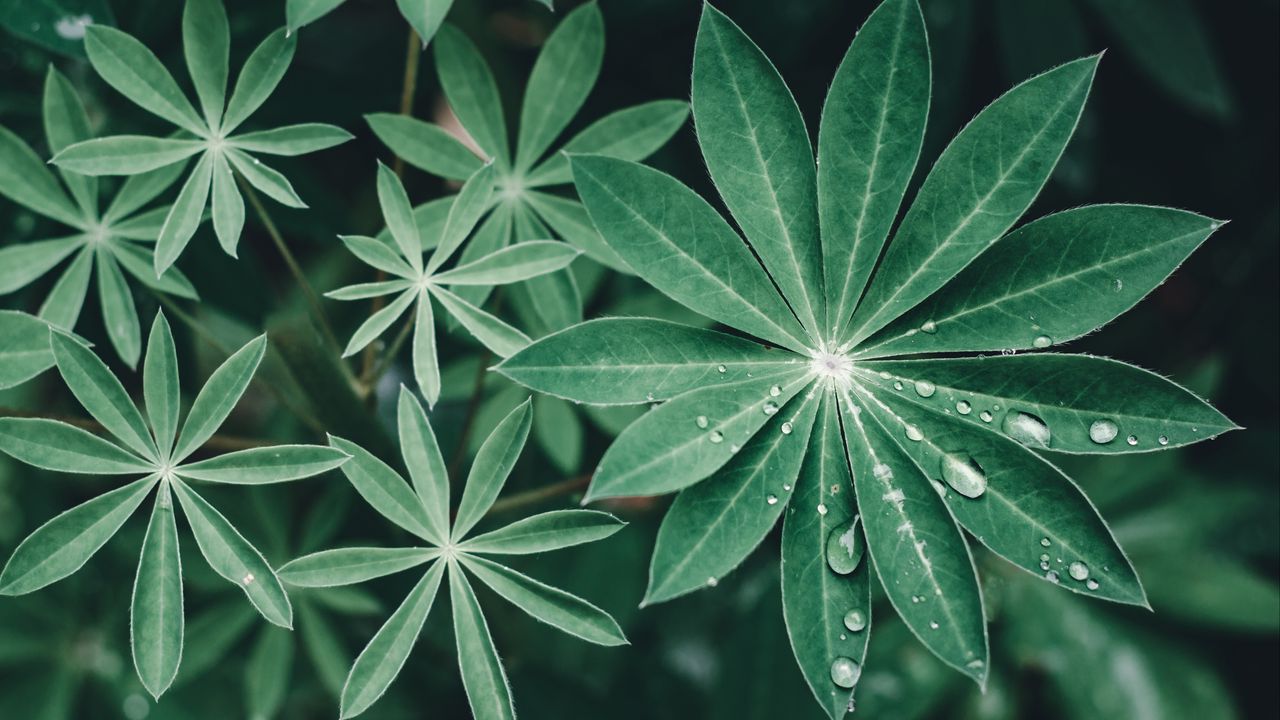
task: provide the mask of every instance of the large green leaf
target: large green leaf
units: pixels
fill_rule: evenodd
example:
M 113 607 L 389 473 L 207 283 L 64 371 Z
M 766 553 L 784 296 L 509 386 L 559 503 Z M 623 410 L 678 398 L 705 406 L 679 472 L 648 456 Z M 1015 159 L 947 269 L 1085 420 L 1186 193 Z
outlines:
M 353 136 L 341 128 L 332 125 L 319 123 L 300 123 L 267 130 L 241 134 L 229 139 L 229 144 L 244 151 L 284 156 L 295 156 L 329 148 L 350 140 Z
M 257 109 L 275 89 L 290 64 L 296 48 L 297 36 L 290 33 L 283 27 L 268 36 L 252 53 L 242 67 L 233 92 L 227 106 L 222 125 L 223 135 L 229 134 Z
M 864 540 L 855 518 L 857 512 L 841 428 L 836 396 L 829 390 L 825 392 L 784 520 L 781 554 L 782 608 L 794 656 L 815 698 L 833 720 L 844 717 L 853 690 L 847 686 L 849 676 L 855 681 L 865 658 L 871 620 L 870 561 L 862 558 Z M 828 561 L 828 552 L 844 553 L 841 563 Z M 833 673 L 845 673 L 840 684 L 833 681 Z
M 351 456 L 350 460 L 343 464 L 342 471 L 357 491 L 372 507 L 389 520 L 415 535 L 432 542 L 437 541 L 429 528 L 433 521 L 422 501 L 402 478 L 390 467 L 366 450 L 351 442 L 331 435 L 328 440 L 332 446 Z
M 803 351 L 805 333 L 746 245 L 707 202 L 671 176 L 635 163 L 601 156 L 571 156 L 576 187 L 592 219 L 607 243 L 643 278 L 670 298 L 708 317 L 796 351 Z
M 178 163 L 204 150 L 205 145 L 199 141 L 187 139 L 163 138 L 139 135 L 119 135 L 78 142 L 58 152 L 51 161 L 63 170 L 89 175 L 132 175 L 146 173 Z
M 90 247 L 84 246 L 56 282 L 39 309 L 38 316 L 54 328 L 62 330 L 69 330 L 76 324 L 86 296 L 95 254 Z
M 881 4 L 862 26 L 838 68 L 825 101 L 818 141 L 817 199 L 820 218 L 828 313 L 826 324 L 838 334 L 842 333 L 878 259 L 920 154 L 930 102 L 931 73 L 925 24 L 917 0 L 892 0 Z
M 537 619 L 585 641 L 606 646 L 615 646 L 628 644 L 623 631 L 609 614 L 592 604 L 569 593 L 547 585 L 494 562 L 481 558 L 462 555 L 459 562 L 496 593 Z
M 336 448 L 311 445 L 274 445 L 230 452 L 204 460 L 178 466 L 174 471 L 184 478 L 211 482 L 252 485 L 283 482 L 313 476 L 333 469 L 343 464 L 350 457 Z
M 430 534 L 430 539 L 438 545 L 446 544 L 449 536 L 450 493 L 448 472 L 434 432 L 420 403 L 409 389 L 402 385 L 399 396 L 397 414 L 401 450 L 415 491 L 425 509 L 425 525 Z
M 141 328 L 132 293 L 119 266 L 111 252 L 99 244 L 96 251 L 96 273 L 103 324 L 113 347 L 123 362 L 131 368 L 136 367 L 141 351 Z
M 93 352 L 69 336 L 59 332 L 51 332 L 50 340 L 55 360 L 67 386 L 86 410 L 113 435 L 130 448 L 152 462 L 157 459 L 155 444 L 141 415 L 117 378 Z
M 459 547 L 470 553 L 493 554 L 535 554 L 595 541 L 611 536 L 626 525 L 611 514 L 589 510 L 559 510 L 539 514 L 519 520 L 501 528 L 465 540 Z
M 206 442 L 222 424 L 243 395 L 266 351 L 266 336 L 262 335 L 252 340 L 230 356 L 210 376 L 192 404 L 179 437 L 173 459 L 175 463 L 180 462 Z
M 42 113 L 49 152 L 55 154 L 70 145 L 88 139 L 92 136 L 87 113 L 81 100 L 70 81 L 51 64 L 46 74 L 42 105 Z M 98 207 L 98 185 L 95 179 L 63 171 L 61 177 L 82 211 L 91 216 L 96 216 Z
M 862 344 L 857 352 L 871 357 L 911 353 L 1037 348 L 1063 343 L 1096 330 L 1129 309 L 1162 282 L 1222 223 L 1190 212 L 1167 208 L 1132 205 L 1097 205 L 1073 209 L 1036 220 L 1002 238 L 976 261 L 928 299 Z
M 485 620 L 472 589 L 464 574 L 456 566 L 450 568 L 449 581 L 454 629 L 461 675 L 473 716 L 478 720 L 515 720 L 515 712 L 508 681 Z
M 499 494 L 525 445 L 532 422 L 531 402 L 527 400 L 513 410 L 498 424 L 480 447 L 468 476 L 456 514 L 450 537 L 453 542 L 460 541 L 479 521 L 492 505 Z
M 424 46 L 431 41 L 453 4 L 453 0 L 396 0 L 400 12 L 414 29 Z
M 364 116 L 376 136 L 397 156 L 406 162 L 427 172 L 447 179 L 464 180 L 480 169 L 483 163 L 472 151 L 453 136 L 437 125 L 399 114 L 385 113 L 377 113 Z
M 516 171 L 526 170 L 537 161 L 578 111 L 594 84 L 599 73 L 604 51 L 604 24 L 598 5 L 590 1 L 566 15 L 545 42 L 532 69 L 522 104 L 515 164 Z
M 527 186 L 551 185 L 572 182 L 572 175 L 565 153 L 605 155 L 627 160 L 641 161 L 663 146 L 683 125 L 689 114 L 688 102 L 675 100 L 660 100 L 640 104 L 614 112 L 596 121 L 577 134 L 564 145 L 561 152 L 549 156 L 529 173 L 525 180 Z
M 665 321 L 642 318 L 606 318 L 579 324 L 541 339 L 499 364 L 497 370 L 511 379 L 538 391 L 577 402 L 615 404 L 663 401 L 692 390 L 729 383 L 798 366 L 798 358 L 734 336 Z
M 417 273 L 422 272 L 422 246 L 412 208 L 403 185 L 390 168 L 379 162 L 377 168 L 377 194 L 384 220 L 403 256 Z
M 132 595 L 130 622 L 133 659 L 140 679 L 152 696 L 158 699 L 170 686 L 177 674 L 183 646 L 184 626 L 184 609 L 181 560 L 172 497 L 166 482 L 158 490 L 151 518 L 144 538 Z
M 983 684 L 987 675 L 989 655 L 982 597 L 969 549 L 946 504 L 913 463 L 859 404 L 845 390 L 843 398 L 845 441 L 868 550 L 885 593 L 898 614 L 922 643 L 943 661 Z
M 14 311 L 0 310 L 0 389 L 5 389 L 19 385 L 34 377 L 55 364 L 49 344 L 49 327 L 47 323 L 28 314 Z
M 217 132 L 221 122 L 226 93 L 230 39 L 227 14 L 221 0 L 187 0 L 182 18 L 183 45 L 186 62 L 206 121 L 210 130 Z
M 433 273 L 446 262 L 465 241 L 490 205 L 492 195 L 495 172 L 493 164 L 486 164 L 474 172 L 466 181 L 451 205 L 439 237 L 439 242 L 436 250 L 429 259 L 426 267 L 428 273 Z M 473 259 L 464 255 L 463 262 Z
M 499 357 L 505 358 L 521 350 L 529 344 L 529 338 L 521 332 L 498 318 L 469 303 L 457 295 L 441 287 L 433 285 L 430 289 L 431 295 L 479 342 Z
M 37 241 L 14 245 L 0 249 L 0 293 L 9 293 L 27 286 L 56 266 L 77 250 L 83 247 L 88 239 L 87 235 L 75 235 L 70 237 Z
M 425 548 L 390 548 L 353 547 L 318 552 L 293 560 L 280 568 L 278 574 L 283 581 L 293 586 L 317 588 L 349 585 L 392 574 L 420 565 L 437 557 L 438 551 Z
M 52 471 L 94 474 L 130 474 L 145 473 L 153 470 L 150 463 L 89 432 L 59 421 L 37 418 L 0 418 L 0 451 L 28 464 Z
M 92 65 L 105 82 L 144 109 L 198 135 L 207 132 L 207 128 L 173 78 L 151 50 L 130 35 L 110 27 L 92 25 L 85 29 L 85 50 Z
M 157 238 L 154 260 L 155 274 L 159 276 L 172 266 L 184 250 L 204 217 L 204 212 L 208 202 L 214 169 L 214 153 L 204 153 L 180 191 L 166 218 Z
M 143 391 L 145 408 L 159 452 L 160 460 L 168 460 L 175 441 L 181 407 L 181 395 L 176 349 L 170 327 L 163 313 L 157 312 L 150 332 L 143 370 Z
M 940 415 L 938 419 L 980 427 L 1006 435 L 1033 448 L 1076 453 L 1113 453 L 1140 452 L 1195 443 L 1237 428 L 1235 424 L 1192 393 L 1158 375 L 1115 360 L 1091 356 L 1049 353 L 978 358 L 956 358 L 910 361 L 875 361 L 859 365 L 867 370 L 864 382 L 876 384 L 888 392 L 892 382 L 909 388 L 900 394 Z
M 698 138 L 710 175 L 730 211 L 804 327 L 815 337 L 822 332 L 817 319 L 824 305 L 816 194 L 816 165 L 805 124 L 791 93 L 766 56 L 729 18 L 709 4 L 704 4 L 694 51 L 692 82 L 692 107 Z
M 816 392 L 810 392 L 780 407 L 762 429 L 717 473 L 680 493 L 664 518 L 655 543 L 644 604 L 661 602 L 706 587 L 714 587 L 722 577 L 737 567 L 764 538 L 788 506 L 806 451 L 820 401 Z M 796 512 L 824 512 L 824 507 L 797 507 Z
M 45 164 L 23 140 L 6 128 L 0 126 L 0 194 L 39 213 L 69 224 L 76 225 L 80 224 L 80 215 Z
M 1090 89 L 1099 56 L 1072 61 L 1019 84 L 987 107 L 953 139 L 926 178 L 893 239 L 854 316 L 851 339 L 859 342 L 934 292 L 994 242 L 1024 213 L 1048 178 L 1074 130 Z
M 474 44 L 461 30 L 447 24 L 440 27 L 436 37 L 434 53 L 442 87 L 451 108 L 464 128 L 479 147 L 490 157 L 505 165 L 509 163 L 507 131 L 497 87 L 490 69 Z

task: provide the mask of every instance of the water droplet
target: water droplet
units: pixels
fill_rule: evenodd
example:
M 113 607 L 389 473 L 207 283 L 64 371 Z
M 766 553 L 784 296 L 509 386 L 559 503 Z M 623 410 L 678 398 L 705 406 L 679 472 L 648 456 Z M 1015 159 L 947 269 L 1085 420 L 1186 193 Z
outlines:
M 854 609 L 846 613 L 844 617 L 844 624 L 847 629 L 852 632 L 860 632 L 866 628 L 867 622 L 865 614 L 862 611 Z
M 1057 584 L 1060 582 L 1059 574 L 1055 571 L 1049 571 L 1045 573 L 1045 579 L 1052 583 Z
M 722 374 L 726 373 L 727 369 L 725 365 L 722 364 L 717 366 L 717 372 Z
M 907 425 L 905 428 L 905 432 L 906 436 L 909 440 L 917 442 L 923 440 L 924 436 L 921 430 L 916 425 Z
M 933 334 L 937 332 L 937 326 L 936 322 L 932 320 L 928 320 L 920 326 L 920 331 L 929 334 Z
M 1104 419 L 1095 421 L 1089 427 L 1089 434 L 1090 438 L 1094 443 L 1101 444 L 1106 444 L 1112 442 L 1118 434 L 1118 426 L 1111 420 Z
M 763 413 L 767 416 L 770 416 L 774 414 L 778 411 L 778 406 L 776 402 L 771 401 L 767 401 L 763 404 L 762 409 Z
M 1051 543 L 1050 539 L 1047 536 L 1041 539 L 1040 543 L 1042 547 L 1050 547 Z
M 771 505 L 775 505 L 778 501 L 778 497 L 773 494 L 769 494 L 766 498 L 767 504 Z
M 1138 439 L 1135 435 L 1129 434 L 1126 439 L 1127 444 L 1131 446 L 1136 446 L 1138 443 Z
M 973 459 L 966 455 L 959 453 L 948 453 L 942 456 L 941 465 L 941 470 L 944 481 L 954 490 L 965 497 L 974 498 L 980 497 L 986 491 L 987 479 L 984 472 Z
M 1046 335 L 1038 335 L 1032 342 L 1033 347 L 1042 349 L 1051 346 L 1053 343 L 1052 339 Z
M 1043 562 L 1047 562 L 1050 558 L 1050 557 L 1047 553 L 1045 554 L 1041 554 L 1039 559 Z
M 934 395 L 937 389 L 935 384 L 927 380 L 918 380 L 914 382 L 916 394 L 923 398 L 928 398 Z
M 1040 569 L 1043 571 L 1048 571 L 1050 568 L 1050 564 L 1047 559 L 1042 559 L 1039 564 Z
M 1168 437 L 1164 435 L 1158 436 L 1158 443 L 1163 446 L 1168 445 L 1169 441 Z
M 713 577 L 709 577 L 706 581 L 706 586 L 713 588 L 717 586 L 718 582 L 717 578 Z
M 787 435 L 791 434 L 793 430 L 794 426 L 791 422 L 787 421 L 782 424 L 780 429 L 781 429 L 782 434 Z
M 939 624 L 935 621 L 930 621 L 929 626 L 931 629 L 936 630 L 939 628 Z
M 1069 575 L 1075 580 L 1079 581 L 1083 581 L 1087 579 L 1089 575 L 1089 568 L 1085 563 L 1078 561 L 1070 563 L 1068 570 Z
M 841 656 L 835 659 L 832 664 L 830 673 L 832 681 L 839 687 L 847 689 L 852 688 L 856 685 L 860 677 L 861 671 L 860 665 L 855 661 L 850 658 Z
M 873 476 L 878 480 L 884 481 L 893 478 L 893 471 L 889 465 L 881 463 L 875 465 L 873 468 Z
M 708 438 L 710 442 L 714 444 L 720 444 L 723 440 L 723 435 L 720 431 L 716 430 L 708 434 Z
M 984 667 L 985 663 L 980 659 L 976 659 L 966 664 L 966 667 L 974 670 L 978 670 Z
M 880 377 L 887 380 L 892 378 L 892 374 L 887 371 L 880 371 L 879 376 Z
M 251 584 L 255 581 L 255 576 L 250 572 L 243 577 L 241 581 L 243 585 L 247 586 Z
M 830 569 L 838 575 L 848 575 L 855 571 L 862 561 L 865 550 L 862 535 L 858 532 L 859 518 L 856 518 L 846 526 L 839 526 L 832 530 L 827 539 L 826 548 L 827 563 Z
M 695 423 L 699 429 L 704 429 L 708 427 L 709 423 L 708 417 L 704 415 L 700 415 L 695 418 Z
M 817 507 L 817 511 L 819 515 L 825 516 L 828 512 L 828 508 L 823 504 L 820 503 Z
M 972 407 L 970 403 L 962 400 L 956 403 L 956 410 L 959 414 L 964 415 L 968 415 L 972 412 Z
M 941 481 L 934 479 L 930 479 L 930 482 L 936 492 L 941 498 L 945 498 L 948 492 L 946 486 Z
M 1093 579 L 1089 579 L 1086 583 L 1086 587 L 1090 590 L 1097 590 L 1099 587 L 1099 582 Z
M 1019 411 L 1011 410 L 1004 417 L 1002 424 L 1002 430 L 1011 438 L 1024 445 L 1032 447 L 1049 448 L 1051 436 L 1050 430 L 1046 423 L 1036 415 Z
M 781 387 L 777 385 L 773 385 L 769 390 L 770 396 L 775 397 L 780 396 L 781 392 Z
M 789 492 L 791 489 L 791 485 L 789 484 L 784 484 L 782 487 L 784 491 L 785 491 Z
M 915 595 L 913 595 L 911 599 L 913 603 L 917 604 L 923 601 L 925 599 L 921 596 Z
M 980 419 L 984 422 L 989 423 L 994 419 L 993 413 L 983 410 L 979 415 Z
M 1117 278 L 1112 282 L 1112 287 L 1114 292 L 1119 292 L 1123 290 L 1123 282 L 1121 278 Z
M 902 382 L 900 381 L 895 381 L 893 385 L 894 389 L 899 391 L 903 390 L 904 386 Z
M 730 454 L 736 454 L 741 448 L 738 444 L 730 444 Z

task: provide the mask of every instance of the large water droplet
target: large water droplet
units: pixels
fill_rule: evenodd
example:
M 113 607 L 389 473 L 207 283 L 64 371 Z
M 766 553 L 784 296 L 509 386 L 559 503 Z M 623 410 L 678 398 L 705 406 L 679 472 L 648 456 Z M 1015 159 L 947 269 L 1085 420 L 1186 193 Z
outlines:
M 916 425 L 907 425 L 905 428 L 905 434 L 909 440 L 917 442 L 923 440 L 924 436 L 922 431 Z
M 765 415 L 770 416 L 774 414 L 778 411 L 778 403 L 771 401 L 767 401 L 762 405 L 762 410 Z
M 956 410 L 959 414 L 964 415 L 968 415 L 972 412 L 972 407 L 970 403 L 962 400 L 956 403 Z
M 865 629 L 867 624 L 866 615 L 860 610 L 855 609 L 846 613 L 844 617 L 844 624 L 849 631 L 854 632 L 860 632 Z
M 710 442 L 714 444 L 718 444 L 722 442 L 724 438 L 722 433 L 717 430 L 712 432 L 708 434 L 708 438 Z
M 1101 444 L 1106 444 L 1111 442 L 1118 436 L 1118 426 L 1113 421 L 1106 419 L 1093 421 L 1089 429 L 1089 434 L 1090 438 L 1094 443 Z
M 960 453 L 948 453 L 942 456 L 941 469 L 943 479 L 951 488 L 965 497 L 974 498 L 980 497 L 985 491 L 987 486 L 987 479 L 983 470 L 967 455 Z
M 1034 414 L 1012 410 L 1006 414 L 1002 423 L 1002 429 L 1011 438 L 1024 445 L 1032 447 L 1049 448 L 1051 436 L 1050 429 L 1044 421 Z
M 1078 561 L 1070 563 L 1068 570 L 1069 575 L 1075 580 L 1079 581 L 1083 581 L 1087 579 L 1089 575 L 1089 568 L 1085 563 Z
M 992 413 L 984 410 L 980 413 L 979 417 L 983 422 L 990 423 L 994 418 Z
M 927 334 L 933 334 L 937 332 L 937 326 L 936 322 L 932 320 L 928 320 L 920 326 L 920 331 Z
M 773 494 L 769 494 L 766 498 L 767 504 L 771 505 L 775 505 L 778 501 L 778 497 Z
M 709 419 L 704 415 L 700 415 L 695 418 L 695 423 L 699 429 L 703 429 L 707 428 L 709 424 Z
M 781 387 L 778 385 L 773 385 L 769 390 L 769 395 L 773 397 L 778 397 L 781 393 Z
M 847 689 L 853 688 L 860 678 L 861 668 L 857 662 L 850 658 L 841 656 L 835 659 L 831 666 L 831 680 L 839 687 Z
M 937 389 L 935 384 L 927 380 L 918 380 L 914 382 L 916 394 L 923 398 L 928 398 L 933 396 Z
M 1086 586 L 1089 590 L 1093 591 L 1099 589 L 1099 582 L 1093 579 L 1088 579 L 1086 582 Z
M 848 575 L 855 571 L 861 562 L 865 551 L 864 542 L 858 530 L 860 519 L 856 518 L 846 526 L 839 526 L 832 530 L 828 537 L 826 545 L 826 553 L 828 566 L 834 572 L 841 575 Z
M 1040 335 L 1035 337 L 1032 343 L 1033 347 L 1042 349 L 1051 346 L 1053 343 L 1052 339 L 1046 335 Z
M 787 421 L 782 424 L 780 429 L 783 435 L 787 435 L 791 434 L 794 428 L 793 423 Z

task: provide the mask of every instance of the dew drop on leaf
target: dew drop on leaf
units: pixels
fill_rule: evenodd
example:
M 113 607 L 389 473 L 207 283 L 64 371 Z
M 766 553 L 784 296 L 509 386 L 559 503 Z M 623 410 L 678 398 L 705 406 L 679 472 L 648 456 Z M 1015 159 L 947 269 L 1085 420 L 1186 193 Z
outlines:
M 788 435 L 792 433 L 794 425 L 789 421 L 785 422 L 781 425 L 781 431 L 783 435 Z
M 903 383 L 900 381 L 895 381 L 893 385 L 894 389 L 897 390 L 901 391 L 904 387 Z
M 723 434 L 719 431 L 712 431 L 708 436 L 709 441 L 714 444 L 720 444 L 723 440 Z
M 718 582 L 717 578 L 713 577 L 708 577 L 706 581 L 706 586 L 713 588 L 717 586 Z
M 959 453 L 947 453 L 942 456 L 941 469 L 943 480 L 953 489 L 965 497 L 974 498 L 980 497 L 985 491 L 987 486 L 987 479 L 983 470 L 969 456 Z
M 767 416 L 770 416 L 774 414 L 778 411 L 778 406 L 776 402 L 771 401 L 767 401 L 763 404 L 762 409 L 763 413 Z
M 920 331 L 927 334 L 933 334 L 937 332 L 937 326 L 936 322 L 932 320 L 928 320 L 921 325 Z
M 1158 443 L 1163 446 L 1168 445 L 1169 441 L 1168 437 L 1164 435 L 1158 436 Z
M 921 430 L 916 425 L 907 425 L 905 428 L 905 432 L 906 436 L 909 440 L 917 442 L 923 440 L 924 436 Z
M 708 417 L 704 415 L 700 415 L 695 418 L 695 423 L 699 429 L 704 429 L 708 427 L 709 423 Z
M 850 658 L 841 656 L 835 659 L 832 664 L 831 669 L 831 679 L 837 686 L 846 689 L 853 688 L 857 683 L 861 673 L 861 668 L 859 664 Z
M 956 410 L 959 414 L 964 415 L 968 415 L 972 412 L 972 407 L 970 403 L 962 400 L 956 403 Z
M 1084 562 L 1076 561 L 1070 564 L 1068 568 L 1068 573 L 1074 580 L 1083 581 L 1087 579 L 1089 575 L 1089 568 Z
M 933 396 L 937 389 L 935 384 L 927 380 L 918 380 L 914 382 L 916 394 L 923 398 L 928 398 Z
M 1118 426 L 1111 420 L 1104 419 L 1095 421 L 1089 427 L 1089 434 L 1090 438 L 1094 443 L 1101 444 L 1106 444 L 1112 442 L 1118 434 Z
M 1052 339 L 1046 335 L 1038 335 L 1032 342 L 1033 347 L 1042 349 L 1051 346 L 1053 343 Z
M 1052 544 L 1048 536 L 1041 539 L 1040 543 L 1042 547 L 1048 547 Z
M 717 366 L 717 372 L 723 374 L 727 372 L 727 369 L 725 365 L 722 364 Z
M 824 516 L 828 513 L 828 508 L 823 504 L 820 503 L 817 507 L 818 514 Z
M 1086 583 L 1086 587 L 1090 590 L 1097 590 L 1099 587 L 1099 582 L 1093 579 L 1089 579 Z
M 781 393 L 781 387 L 777 385 L 772 385 L 769 390 L 769 395 L 773 397 L 778 397 Z
M 934 479 L 930 479 L 930 482 L 940 498 L 945 498 L 948 492 L 946 486 L 941 481 Z
M 846 525 L 837 526 L 828 536 L 826 547 L 827 562 L 830 569 L 838 575 L 848 575 L 855 571 L 862 561 L 865 549 L 862 537 L 858 531 L 859 519 L 855 518 L 852 522 Z
M 860 632 L 865 629 L 867 623 L 865 614 L 860 610 L 854 609 L 846 613 L 843 620 L 845 627 L 852 632 Z
M 1126 439 L 1127 444 L 1131 446 L 1136 446 L 1138 443 L 1138 438 L 1134 435 L 1130 434 Z
M 1020 411 L 1012 410 L 1005 415 L 1002 424 L 1002 430 L 1012 439 L 1024 445 L 1032 447 L 1048 448 L 1050 443 L 1051 435 L 1049 427 L 1042 419 L 1035 415 Z
M 982 421 L 988 423 L 992 422 L 994 417 L 992 413 L 988 411 L 982 411 L 979 416 Z
M 1054 584 L 1060 583 L 1059 574 L 1055 571 L 1050 570 L 1045 575 L 1045 579 Z

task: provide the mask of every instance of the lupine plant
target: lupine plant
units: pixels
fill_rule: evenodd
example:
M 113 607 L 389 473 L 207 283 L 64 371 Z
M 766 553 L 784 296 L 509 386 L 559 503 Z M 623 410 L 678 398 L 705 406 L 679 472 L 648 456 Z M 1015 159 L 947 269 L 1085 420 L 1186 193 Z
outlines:
M 692 105 L 700 146 L 714 184 L 747 242 L 706 202 L 676 179 L 633 162 L 586 154 L 569 156 L 576 186 L 600 234 L 634 271 L 667 296 L 756 340 L 641 318 L 590 321 L 541 340 L 499 366 L 507 376 L 540 391 L 591 404 L 664 402 L 624 431 L 601 459 L 586 499 L 680 492 L 665 517 L 653 553 L 646 604 L 717 585 L 783 517 L 782 606 L 797 662 L 815 696 L 832 718 L 846 712 L 866 653 L 873 572 L 894 608 L 918 638 L 943 661 L 985 685 L 990 663 L 982 594 L 963 529 L 1002 558 L 1072 592 L 1145 607 L 1147 598 L 1134 570 L 1092 502 L 1041 453 L 1137 453 L 1199 442 L 1236 427 L 1193 394 L 1158 376 L 1105 357 L 1042 353 L 1108 323 L 1155 287 L 1222 223 L 1186 211 L 1135 205 L 1088 206 L 1046 216 L 1006 234 L 1035 198 L 1068 142 L 1088 94 L 1099 57 L 1072 61 L 1021 83 L 987 107 L 954 138 L 930 170 L 894 234 L 887 240 L 919 155 L 931 95 L 928 39 L 916 0 L 885 0 L 860 30 L 831 82 L 814 156 L 800 112 L 781 78 L 758 47 L 725 15 L 705 5 L 694 54 Z M 997 357 L 898 359 L 901 355 L 1001 351 Z
M 451 10 L 454 0 L 395 0 L 400 13 L 415 31 L 416 37 L 424 46 L 430 42 Z M 346 0 L 286 0 L 285 4 L 288 30 L 292 32 L 323 17 L 341 5 Z M 553 0 L 536 0 L 549 9 L 553 7 Z

